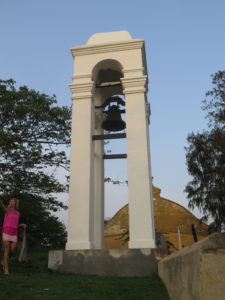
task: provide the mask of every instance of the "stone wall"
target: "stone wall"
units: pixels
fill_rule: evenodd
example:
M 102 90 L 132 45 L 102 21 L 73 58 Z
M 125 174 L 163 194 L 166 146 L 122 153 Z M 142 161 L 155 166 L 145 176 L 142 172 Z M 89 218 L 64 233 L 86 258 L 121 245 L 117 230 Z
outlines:
M 214 233 L 202 241 L 200 241 L 175 253 L 168 256 L 160 261 L 158 271 L 160 277 L 164 283 L 172 300 L 225 300 L 225 233 Z

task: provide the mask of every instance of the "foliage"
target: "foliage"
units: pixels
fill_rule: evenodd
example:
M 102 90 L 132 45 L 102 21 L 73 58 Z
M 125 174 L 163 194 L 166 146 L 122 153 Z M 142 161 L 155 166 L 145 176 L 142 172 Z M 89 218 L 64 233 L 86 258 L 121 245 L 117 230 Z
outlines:
M 56 199 L 53 194 L 65 192 L 67 190 L 66 181 L 62 184 L 54 175 L 57 168 L 68 169 L 68 161 L 64 146 L 70 143 L 71 112 L 69 108 L 65 107 L 58 107 L 55 96 L 49 96 L 23 86 L 16 89 L 14 80 L 0 80 L 0 194 L 6 205 L 11 196 L 16 197 L 20 200 L 20 206 L 21 214 L 27 222 L 29 226 L 28 231 L 32 237 L 41 238 L 36 242 L 45 244 L 52 243 L 50 234 L 55 234 L 55 241 L 58 235 L 57 231 L 61 232 L 63 241 L 65 238 L 65 231 L 62 225 L 56 217 L 50 215 L 50 211 L 56 211 L 61 208 L 66 208 L 64 204 Z M 51 226 L 52 232 L 46 229 Z M 52 229 L 55 224 L 55 230 Z
M 208 111 L 207 118 L 208 116 L 209 122 L 209 126 L 212 127 L 219 128 L 224 130 L 225 128 L 225 71 L 219 71 L 213 75 L 212 76 L 212 84 L 214 85 L 213 89 L 207 92 L 206 94 L 207 100 L 206 98 L 203 102 L 203 109 L 207 111 Z
M 212 76 L 213 89 L 206 93 L 206 98 L 203 102 L 203 109 L 207 111 L 207 117 L 209 120 L 209 129 L 200 133 L 193 133 L 189 135 L 187 139 L 188 143 L 188 147 L 186 149 L 186 161 L 189 174 L 193 177 L 192 181 L 188 183 L 185 190 L 189 200 L 189 207 L 193 209 L 196 206 L 203 212 L 205 221 L 210 215 L 214 220 L 214 222 L 218 231 L 225 225 L 225 71 L 219 71 Z

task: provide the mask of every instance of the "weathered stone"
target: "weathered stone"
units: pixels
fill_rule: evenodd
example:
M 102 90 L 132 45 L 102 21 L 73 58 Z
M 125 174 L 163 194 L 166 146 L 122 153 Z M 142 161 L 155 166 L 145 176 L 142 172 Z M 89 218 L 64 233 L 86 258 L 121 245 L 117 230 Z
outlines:
M 164 198 L 160 196 L 161 190 L 153 185 L 153 198 L 155 222 L 155 230 L 158 234 L 162 234 L 165 240 L 169 241 L 171 244 L 169 251 L 173 252 L 179 249 L 178 236 L 178 226 L 180 230 L 181 243 L 182 247 L 188 246 L 194 243 L 191 229 L 191 225 L 194 224 L 197 234 L 199 240 L 201 240 L 208 236 L 208 226 L 202 222 L 197 218 L 188 210 L 182 206 L 170 200 Z M 129 218 L 128 205 L 126 205 L 117 212 L 112 219 L 107 222 L 105 226 L 105 248 L 127 248 L 128 244 L 127 239 L 128 235 L 125 233 L 129 231 Z M 157 248 L 161 248 L 158 242 L 156 238 Z
M 49 269 L 56 271 L 65 273 L 84 274 L 88 274 L 104 276 L 124 276 L 128 277 L 139 276 L 148 276 L 154 273 L 157 273 L 157 262 L 154 251 L 153 249 L 110 249 L 106 250 L 69 250 L 49 251 L 49 261 L 48 265 Z
M 225 300 L 225 233 L 214 233 L 205 239 L 181 250 L 163 259 L 159 263 L 159 275 L 166 286 L 169 294 L 172 300 Z

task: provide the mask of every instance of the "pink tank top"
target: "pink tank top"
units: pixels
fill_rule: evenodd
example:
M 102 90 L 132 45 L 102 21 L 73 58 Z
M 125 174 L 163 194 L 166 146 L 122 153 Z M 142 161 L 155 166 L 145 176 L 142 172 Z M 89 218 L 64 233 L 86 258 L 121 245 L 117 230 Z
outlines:
M 11 235 L 18 235 L 19 219 L 20 213 L 17 211 L 12 210 L 8 210 L 8 211 L 5 215 L 3 225 L 2 232 Z

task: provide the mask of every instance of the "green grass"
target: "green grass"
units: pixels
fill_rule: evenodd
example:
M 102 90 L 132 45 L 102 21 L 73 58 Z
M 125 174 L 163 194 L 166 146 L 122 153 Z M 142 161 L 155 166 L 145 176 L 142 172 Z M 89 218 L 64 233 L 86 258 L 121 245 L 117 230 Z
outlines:
M 136 300 L 142 299 L 155 300 L 169 300 L 166 290 L 159 278 L 156 276 L 136 278 L 103 277 L 84 275 L 63 274 L 52 272 L 47 269 L 48 252 L 37 252 L 35 253 L 29 253 L 29 263 L 18 263 L 15 257 L 13 258 L 10 264 L 10 268 L 11 274 L 7 276 L 1 273 L 0 278 L 0 299 L 32 300 L 61 299 L 77 299 L 82 300 L 84 299 L 97 300 L 135 299 Z

